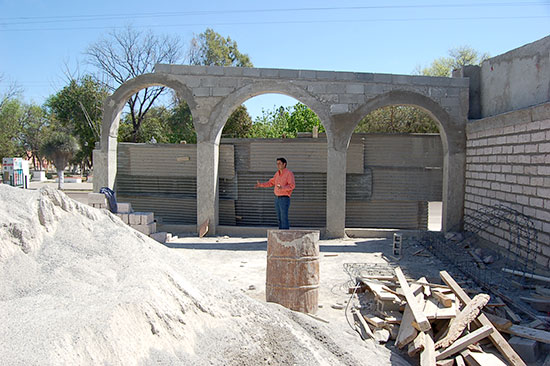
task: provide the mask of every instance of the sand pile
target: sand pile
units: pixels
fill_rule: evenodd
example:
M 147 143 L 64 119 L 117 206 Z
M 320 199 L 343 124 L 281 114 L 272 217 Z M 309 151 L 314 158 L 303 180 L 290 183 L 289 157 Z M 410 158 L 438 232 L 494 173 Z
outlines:
M 133 230 L 107 211 L 95 209 L 72 200 L 57 190 L 44 188 L 39 191 L 27 191 L 0 184 L 0 347 L 0 365 L 97 365 L 182 365 L 332 365 L 389 364 L 388 360 L 378 363 L 375 349 L 346 350 L 327 326 L 304 315 L 291 312 L 275 304 L 264 304 L 246 296 L 228 284 L 200 271 L 182 255 Z

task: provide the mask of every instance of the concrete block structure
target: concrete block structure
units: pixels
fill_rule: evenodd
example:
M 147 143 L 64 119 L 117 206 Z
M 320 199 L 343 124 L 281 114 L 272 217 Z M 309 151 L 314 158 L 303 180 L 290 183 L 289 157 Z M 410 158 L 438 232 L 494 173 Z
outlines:
M 313 110 L 326 130 L 326 199 L 318 210 L 325 210 L 325 233 L 327 237 L 343 237 L 345 233 L 347 205 L 346 197 L 348 165 L 348 154 L 353 154 L 352 134 L 360 120 L 374 110 L 391 105 L 412 105 L 427 111 L 439 126 L 443 159 L 442 168 L 442 231 L 460 230 L 465 220 L 475 217 L 476 212 L 498 205 L 503 205 L 531 218 L 538 232 L 536 262 L 548 271 L 550 264 L 550 36 L 485 61 L 479 66 L 467 66 L 455 72 L 453 78 L 327 71 L 170 65 L 157 65 L 154 73 L 139 76 L 123 84 L 105 102 L 100 146 L 94 153 L 94 192 L 105 186 L 113 188 L 117 174 L 118 129 L 122 110 L 129 97 L 143 88 L 160 85 L 173 89 L 179 98 L 187 102 L 191 111 L 198 142 L 193 151 L 186 152 L 187 169 L 192 169 L 196 178 L 196 200 L 192 203 L 196 213 L 195 225 L 209 221 L 209 235 L 215 235 L 219 222 L 220 201 L 219 197 L 220 177 L 229 174 L 219 160 L 226 156 L 220 143 L 222 129 L 232 111 L 248 99 L 266 93 L 279 93 L 293 97 Z M 506 240 L 501 228 L 489 225 L 481 234 L 496 245 Z M 372 181 L 374 186 L 384 184 L 383 173 L 390 177 L 389 169 L 382 163 Z
M 537 253 L 530 257 L 524 255 L 525 259 L 536 261 L 539 267 L 548 270 L 550 265 L 550 36 L 487 60 L 479 67 L 470 67 L 462 72 L 473 76 L 479 82 L 471 84 L 470 96 L 475 95 L 479 98 L 471 101 L 480 115 L 475 119 L 471 118 L 466 128 L 467 145 L 464 207 L 466 220 L 474 219 L 477 212 L 499 205 L 512 209 L 531 219 L 538 236 L 535 245 Z M 510 232 L 496 224 L 489 225 L 480 234 L 489 241 L 504 247 L 510 244 Z
M 121 111 L 129 97 L 141 89 L 155 85 L 162 85 L 173 89 L 181 99 L 186 101 L 192 113 L 194 126 L 197 133 L 197 193 L 197 224 L 209 221 L 210 225 L 209 235 L 215 235 L 218 224 L 219 197 L 218 193 L 220 144 L 221 133 L 225 123 L 233 110 L 250 98 L 265 93 L 281 93 L 295 98 L 313 110 L 325 127 L 327 139 L 326 224 L 326 237 L 343 237 L 345 233 L 346 199 L 346 164 L 348 149 L 354 128 L 370 112 L 385 106 L 403 104 L 416 106 L 428 112 L 438 124 L 443 148 L 443 212 L 442 225 L 444 230 L 461 226 L 463 211 L 465 147 L 465 129 L 468 111 L 469 79 L 400 75 L 303 70 L 240 68 L 207 66 L 157 65 L 154 73 L 139 76 L 123 84 L 105 103 L 100 149 L 94 151 L 94 192 L 103 186 L 114 187 L 117 170 L 117 137 Z

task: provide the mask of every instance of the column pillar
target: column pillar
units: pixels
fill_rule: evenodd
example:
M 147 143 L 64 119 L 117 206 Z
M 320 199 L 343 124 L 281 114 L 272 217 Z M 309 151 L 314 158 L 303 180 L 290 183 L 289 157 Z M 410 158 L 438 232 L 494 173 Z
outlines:
M 326 236 L 330 238 L 340 238 L 345 237 L 346 186 L 346 170 L 347 150 L 339 151 L 329 145 L 328 149 L 327 170 L 327 186 L 326 225 Z
M 197 228 L 208 220 L 209 226 L 208 235 L 215 235 L 218 221 L 218 206 L 219 202 L 218 189 L 218 173 L 219 151 L 219 143 L 205 141 L 197 142 Z

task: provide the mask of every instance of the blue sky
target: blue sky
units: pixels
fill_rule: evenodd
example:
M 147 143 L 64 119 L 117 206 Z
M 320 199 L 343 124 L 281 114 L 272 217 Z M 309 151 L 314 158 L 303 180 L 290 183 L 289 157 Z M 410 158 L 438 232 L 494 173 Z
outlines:
M 114 29 L 130 25 L 138 29 L 150 29 L 159 34 L 178 34 L 186 45 L 194 35 L 202 32 L 208 27 L 237 41 L 240 51 L 248 54 L 256 67 L 327 70 L 403 74 L 411 74 L 417 66 L 428 66 L 434 59 L 448 55 L 448 49 L 466 45 L 495 56 L 550 35 L 550 1 L 474 1 L 410 0 L 377 2 L 371 1 L 294 1 L 280 0 L 276 2 L 246 1 L 164 1 L 120 0 L 114 1 L 0 0 L 0 72 L 5 79 L 0 85 L 0 93 L 12 81 L 23 87 L 23 100 L 40 104 L 64 86 L 66 68 L 81 75 L 92 70 L 86 63 L 83 53 L 87 47 Z M 274 105 L 295 103 L 284 97 L 263 96 L 249 100 L 246 104 L 251 115 L 259 115 L 261 108 L 272 109 Z

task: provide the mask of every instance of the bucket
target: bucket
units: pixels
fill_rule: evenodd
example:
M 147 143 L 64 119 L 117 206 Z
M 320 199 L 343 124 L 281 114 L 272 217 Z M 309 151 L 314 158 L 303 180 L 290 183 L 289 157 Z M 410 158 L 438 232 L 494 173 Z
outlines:
M 280 304 L 292 310 L 313 314 L 317 312 L 318 306 L 319 276 L 319 231 L 311 230 L 268 230 L 267 262 L 266 275 L 266 301 Z

